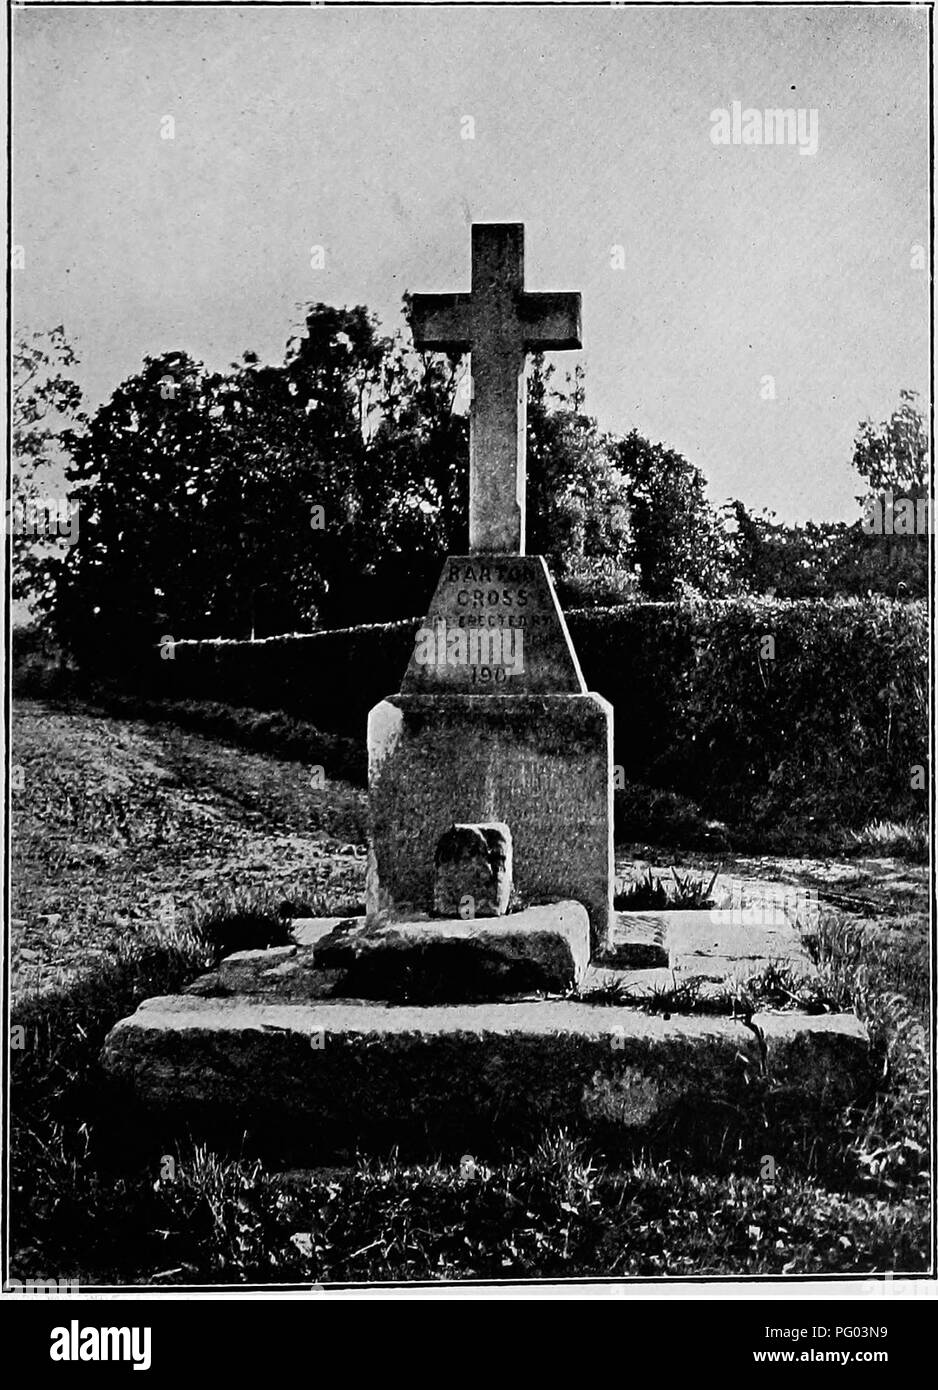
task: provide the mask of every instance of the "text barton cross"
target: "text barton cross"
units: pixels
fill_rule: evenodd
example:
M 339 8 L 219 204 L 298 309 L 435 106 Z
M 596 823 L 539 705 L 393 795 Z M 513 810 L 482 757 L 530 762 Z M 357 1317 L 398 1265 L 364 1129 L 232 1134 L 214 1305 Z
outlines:
M 469 549 L 477 554 L 525 554 L 525 458 L 526 428 L 525 354 L 534 351 L 580 348 L 580 293 L 529 293 L 524 290 L 524 224 L 473 224 L 472 231 L 471 294 L 414 294 L 412 302 L 413 339 L 417 348 L 471 353 Z

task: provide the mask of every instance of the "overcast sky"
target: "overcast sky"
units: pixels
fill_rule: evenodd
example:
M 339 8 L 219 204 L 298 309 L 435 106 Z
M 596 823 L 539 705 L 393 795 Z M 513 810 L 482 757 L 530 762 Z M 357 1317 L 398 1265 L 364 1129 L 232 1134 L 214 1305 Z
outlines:
M 648 9 L 606 6 L 543 8 L 25 9 L 14 16 L 14 241 L 24 247 L 25 265 L 14 273 L 14 323 L 36 330 L 63 322 L 82 359 L 81 380 L 94 403 L 151 355 L 182 348 L 217 369 L 249 349 L 279 361 L 303 300 L 367 305 L 395 328 L 403 291 L 468 290 L 471 221 L 524 221 L 528 289 L 582 291 L 584 352 L 561 356 L 587 365 L 588 407 L 608 429 L 636 429 L 681 451 L 705 471 L 714 502 L 733 495 L 792 519 L 855 517 L 852 441 L 859 419 L 889 415 L 903 386 L 928 390 L 928 272 L 913 265 L 915 245 L 928 245 L 926 12 L 912 8 Z M 713 144 L 711 112 L 744 107 L 817 110 L 818 152 L 802 156 L 797 146 Z M 325 247 L 324 268 L 310 268 L 313 245 Z

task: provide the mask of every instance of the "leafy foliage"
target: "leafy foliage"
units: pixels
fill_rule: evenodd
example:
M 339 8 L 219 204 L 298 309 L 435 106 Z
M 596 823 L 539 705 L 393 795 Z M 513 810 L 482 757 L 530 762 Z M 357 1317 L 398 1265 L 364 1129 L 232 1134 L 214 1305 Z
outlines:
M 652 445 L 633 429 L 612 451 L 617 466 L 627 479 L 626 489 L 634 538 L 634 561 L 641 574 L 641 593 L 649 599 L 668 600 L 680 597 L 685 588 L 712 595 L 724 593 L 728 582 L 721 526 L 705 495 L 705 481 L 701 471 L 675 451 L 660 444 Z
M 364 307 L 340 310 L 319 303 L 306 309 L 303 331 L 289 340 L 283 364 L 263 366 L 249 353 L 227 373 L 209 373 L 182 352 L 147 360 L 142 371 L 121 384 L 73 443 L 69 480 L 82 506 L 82 532 L 59 583 L 55 612 L 59 636 L 90 665 L 106 668 L 148 651 L 164 636 L 240 638 L 341 626 L 425 608 L 445 555 L 463 548 L 468 496 L 467 420 L 458 410 L 459 360 L 414 352 L 405 334 L 384 338 Z M 548 388 L 550 372 L 537 363 L 532 382 L 532 526 L 536 544 L 554 559 L 560 574 L 589 587 L 596 575 L 618 592 L 632 579 L 623 569 L 627 519 L 622 488 L 596 427 L 562 391 Z
M 719 871 L 715 871 L 708 880 L 704 877 L 696 877 L 688 873 L 681 877 L 672 865 L 670 880 L 654 874 L 649 867 L 640 880 L 616 881 L 612 906 L 618 911 L 630 911 L 664 909 L 710 909 L 715 905 L 711 894 Z
M 928 435 L 925 417 L 917 405 L 914 391 L 901 390 L 899 407 L 888 420 L 876 426 L 869 420 L 861 422 L 854 447 L 853 466 L 869 487 L 857 499 L 865 516 L 854 522 L 807 522 L 803 527 L 782 524 L 771 514 L 754 515 L 738 500 L 728 506 L 733 587 L 742 591 L 794 598 L 880 593 L 896 597 L 926 598 L 928 579 L 928 534 L 891 534 L 892 525 L 874 526 L 875 507 L 882 508 L 888 493 L 917 505 L 928 497 Z
M 10 504 L 11 514 L 40 506 L 51 490 L 64 494 L 61 478 L 56 482 L 56 470 L 63 470 L 66 454 L 73 447 L 85 418 L 81 408 L 81 392 L 71 373 L 79 360 L 65 335 L 64 326 L 60 325 L 47 332 L 18 335 L 12 350 L 11 436 L 12 440 L 11 486 Z M 27 532 L 19 534 L 13 529 L 12 597 L 28 603 L 41 614 L 48 608 L 62 557 L 58 547 L 53 547 Z

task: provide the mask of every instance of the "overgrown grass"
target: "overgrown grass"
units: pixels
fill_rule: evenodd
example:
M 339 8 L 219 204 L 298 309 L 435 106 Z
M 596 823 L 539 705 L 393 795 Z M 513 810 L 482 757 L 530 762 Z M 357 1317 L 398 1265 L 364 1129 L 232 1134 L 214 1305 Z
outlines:
M 615 885 L 613 901 L 614 910 L 622 911 L 692 909 L 711 909 L 714 905 L 712 894 L 719 870 L 715 871 L 708 881 L 705 877 L 696 877 L 689 873 L 680 876 L 672 866 L 670 879 L 657 876 L 649 867 L 640 880 L 618 879 Z
M 13 1052 L 13 1273 L 29 1278 L 74 1274 L 86 1283 L 294 1282 L 642 1275 L 912 1271 L 926 1267 L 928 1232 L 928 1058 L 921 988 L 927 953 L 907 951 L 901 967 L 903 990 L 895 990 L 894 933 L 878 936 L 826 916 L 815 936 L 820 982 L 812 987 L 826 1008 L 856 1008 L 869 1027 L 881 1078 L 875 1092 L 838 1118 L 821 1146 L 808 1134 L 771 1178 L 762 1177 L 750 1146 L 712 1156 L 655 1149 L 600 1158 L 568 1134 L 553 1134 L 532 1152 L 416 1165 L 387 1160 L 285 1176 L 265 1167 L 260 1155 L 173 1144 L 162 1154 L 136 1146 L 102 1087 L 97 1058 L 107 1030 L 143 998 L 177 990 L 225 950 L 268 941 L 284 921 L 276 903 L 233 896 L 206 909 L 190 928 L 128 943 L 89 977 L 19 1004 L 13 1022 L 24 1027 L 26 1046 Z M 738 1009 L 808 1006 L 804 983 L 778 967 L 748 982 L 732 1003 Z M 670 1007 L 695 1008 L 701 993 L 691 985 Z
M 224 956 L 236 951 L 259 950 L 290 944 L 290 904 L 265 890 L 237 889 L 209 899 L 196 913 L 193 931 L 195 938 L 204 943 L 210 952 L 210 966 L 216 966 Z
M 220 1164 L 203 1152 L 159 1190 L 166 1203 L 168 1243 L 179 1252 L 174 1279 L 348 1281 L 532 1278 L 743 1273 L 871 1272 L 922 1268 L 927 1237 L 914 1202 L 885 1203 L 824 1192 L 794 1175 L 761 1182 L 757 1174 L 716 1180 L 642 1162 L 620 1172 L 596 1165 L 578 1144 L 562 1133 L 550 1137 L 534 1152 L 491 1167 L 467 1157 L 458 1165 L 407 1167 L 392 1160 L 338 1175 L 308 1175 L 288 1186 L 251 1163 Z
M 86 973 L 16 1000 L 11 1016 L 11 1159 L 14 1225 L 28 1250 L 50 1225 L 69 1248 L 80 1234 L 87 1245 L 90 1226 L 99 1240 L 109 1219 L 119 1223 L 132 1181 L 119 1175 L 122 1164 L 134 1165 L 140 1158 L 134 1134 L 126 1132 L 100 1070 L 100 1052 L 109 1030 L 147 998 L 177 992 L 231 951 L 280 944 L 287 939 L 287 921 L 266 895 L 238 892 L 207 903 L 191 922 L 171 927 L 156 926 L 144 936 L 117 939 L 111 955 Z
M 199 1146 L 178 1156 L 146 1190 L 121 1191 L 132 1198 L 140 1282 L 183 1283 L 351 1282 L 360 1281 L 701 1275 L 911 1272 L 925 1267 L 928 1237 L 919 1203 L 910 1197 L 894 1202 L 827 1192 L 793 1174 L 735 1175 L 720 1180 L 642 1161 L 618 1172 L 596 1164 L 577 1142 L 561 1132 L 550 1136 L 534 1151 L 491 1166 L 467 1155 L 457 1164 L 402 1165 L 394 1157 L 344 1170 L 275 1174 L 253 1159 L 227 1159 Z
M 923 863 L 928 861 L 929 839 L 927 819 L 894 821 L 890 820 L 873 820 L 860 831 L 849 832 L 847 836 L 847 848 L 854 853 L 862 853 L 874 856 L 906 858 L 914 862 Z

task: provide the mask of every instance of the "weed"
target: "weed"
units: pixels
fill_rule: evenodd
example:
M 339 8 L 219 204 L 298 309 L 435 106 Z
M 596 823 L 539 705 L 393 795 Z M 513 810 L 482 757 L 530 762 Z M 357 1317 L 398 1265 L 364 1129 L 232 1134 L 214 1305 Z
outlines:
M 644 876 L 638 881 L 617 880 L 613 901 L 614 909 L 620 911 L 632 911 L 664 909 L 708 909 L 714 906 L 712 893 L 719 871 L 714 872 L 708 882 L 703 877 L 697 878 L 688 873 L 681 877 L 672 866 L 671 871 L 671 882 L 654 874 L 650 868 L 646 869 Z

